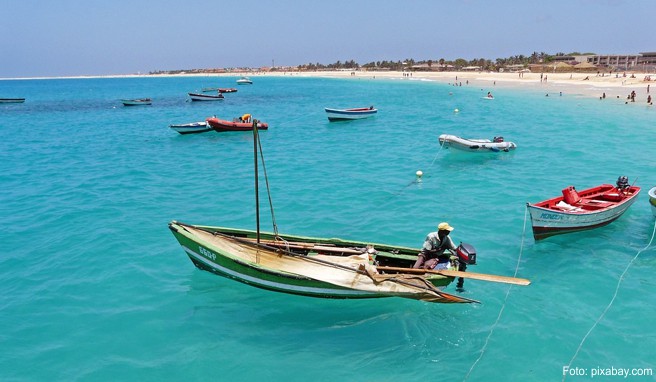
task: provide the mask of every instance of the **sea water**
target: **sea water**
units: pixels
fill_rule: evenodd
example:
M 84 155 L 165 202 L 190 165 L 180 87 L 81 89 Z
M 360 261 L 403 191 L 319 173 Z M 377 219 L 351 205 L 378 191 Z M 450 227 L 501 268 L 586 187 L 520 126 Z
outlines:
M 656 251 L 648 245 L 655 225 L 647 201 L 647 189 L 656 185 L 654 154 L 656 109 L 610 97 L 600 100 L 550 88 L 525 90 L 496 87 L 473 80 L 461 86 L 435 82 L 362 76 L 345 79 L 255 76 L 252 86 L 242 86 L 219 102 L 188 102 L 187 93 L 206 87 L 233 87 L 237 77 L 54 79 L 0 81 L 1 97 L 26 97 L 26 103 L 0 105 L 0 247 L 0 380 L 7 381 L 166 381 L 201 380 L 242 381 L 396 381 L 400 380 L 543 381 L 562 380 L 564 366 L 585 371 L 587 376 L 567 376 L 568 380 L 589 379 L 594 368 L 654 368 Z M 527 288 L 467 279 L 463 295 L 482 304 L 443 305 L 398 298 L 363 300 L 328 300 L 281 294 L 255 288 L 195 269 L 166 226 L 169 221 L 255 229 L 253 142 L 252 133 L 208 133 L 182 136 L 169 129 L 169 124 L 202 121 L 212 115 L 229 120 L 247 112 L 270 125 L 261 138 L 274 215 L 269 212 L 265 183 L 261 183 L 262 229 L 271 231 L 274 218 L 280 232 L 420 247 L 426 234 L 444 220 L 454 226 L 453 239 L 474 245 L 479 261 L 470 271 L 527 278 L 533 282 Z M 536 243 L 532 237 L 525 204 L 556 196 L 569 184 L 581 189 L 615 181 L 620 174 L 644 189 L 635 204 L 615 223 L 595 230 L 553 237 Z M 480 139 L 501 136 L 518 145 L 511 153 L 472 154 L 439 148 L 440 133 Z M 375 118 L 330 124 L 323 109 L 372 106 L 380 110 Z M 123 107 L 119 99 L 152 97 L 153 106 Z M 492 101 L 480 99 L 488 91 L 495 93 Z

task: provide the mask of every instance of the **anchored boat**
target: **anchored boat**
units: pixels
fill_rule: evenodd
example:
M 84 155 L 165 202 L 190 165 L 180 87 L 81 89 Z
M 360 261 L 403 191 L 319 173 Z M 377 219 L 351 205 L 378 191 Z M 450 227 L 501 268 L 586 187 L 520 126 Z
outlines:
M 25 98 L 0 98 L 0 103 L 23 103 L 25 102 Z
M 533 204 L 527 203 L 528 210 L 530 214 L 534 239 L 538 240 L 555 235 L 591 229 L 607 225 L 621 216 L 635 201 L 640 191 L 640 187 L 628 185 L 628 177 L 620 176 L 616 185 L 604 184 L 580 191 L 576 190 L 572 185 L 562 190 L 562 195 Z
M 445 148 L 452 148 L 469 152 L 507 152 L 516 149 L 516 143 L 505 141 L 503 137 L 494 137 L 493 140 L 485 139 L 472 139 L 462 138 L 458 136 L 446 134 L 441 134 L 438 139 L 441 146 Z
M 255 124 L 259 130 L 268 130 L 268 124 L 263 122 L 258 121 L 255 123 L 251 122 L 251 114 L 244 114 L 242 117 L 236 118 L 231 121 L 225 120 L 220 119 L 215 117 L 209 118 L 206 121 L 209 126 L 217 132 L 238 131 L 252 131 Z
M 176 124 L 168 126 L 173 130 L 183 135 L 188 134 L 201 133 L 211 131 L 212 129 L 204 120 L 199 122 L 190 123 L 184 124 Z
M 339 121 L 359 119 L 367 118 L 373 116 L 377 113 L 377 109 L 371 106 L 367 108 L 336 109 L 330 108 L 325 108 L 329 121 Z
M 149 98 L 142 98 L 140 99 L 122 99 L 121 102 L 122 102 L 124 106 L 134 106 L 151 105 L 153 101 Z
M 223 100 L 224 96 L 220 93 L 216 95 L 205 94 L 197 93 L 188 93 L 188 94 L 192 101 L 216 101 Z
M 656 217 L 656 187 L 652 188 L 651 188 L 648 193 L 649 196 L 649 200 L 651 207 L 653 215 Z

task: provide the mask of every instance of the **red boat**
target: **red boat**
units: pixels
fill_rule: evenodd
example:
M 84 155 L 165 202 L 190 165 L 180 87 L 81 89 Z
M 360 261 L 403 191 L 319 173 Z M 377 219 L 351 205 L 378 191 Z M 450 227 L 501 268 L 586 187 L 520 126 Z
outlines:
M 562 196 L 555 197 L 535 204 L 527 204 L 531 219 L 534 239 L 539 240 L 554 235 L 597 228 L 609 224 L 621 216 L 635 201 L 640 191 L 640 187 L 628 185 L 628 177 L 622 176 L 618 179 L 616 187 L 610 184 L 604 184 L 578 192 L 572 185 L 562 190 Z
M 241 117 L 236 118 L 232 121 L 224 120 L 213 117 L 206 119 L 207 124 L 213 128 L 216 132 L 235 131 L 253 131 L 253 121 L 251 118 L 250 114 L 246 114 Z M 258 130 L 264 130 L 268 129 L 268 124 L 258 121 L 257 126 Z
M 237 92 L 237 89 L 235 88 L 218 88 L 218 92 L 221 93 L 228 93 Z

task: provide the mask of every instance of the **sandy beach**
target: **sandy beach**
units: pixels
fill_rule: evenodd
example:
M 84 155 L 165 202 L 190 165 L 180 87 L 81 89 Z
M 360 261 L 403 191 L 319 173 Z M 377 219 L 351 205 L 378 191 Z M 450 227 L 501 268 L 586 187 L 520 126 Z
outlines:
M 261 76 L 308 77 L 349 78 L 356 80 L 368 79 L 372 80 L 379 79 L 420 80 L 441 82 L 455 86 L 479 87 L 486 92 L 494 92 L 494 88 L 524 88 L 543 92 L 547 95 L 562 95 L 602 98 L 619 100 L 624 103 L 647 104 L 648 96 L 654 97 L 656 81 L 656 73 L 631 72 L 603 73 L 578 72 L 538 73 L 526 72 L 522 73 L 510 72 L 503 73 L 499 72 L 455 71 L 436 72 L 416 71 L 409 72 L 391 71 L 342 70 L 334 71 L 259 71 L 254 69 L 250 71 L 229 71 L 221 73 L 144 74 L 110 75 L 90 75 L 56 78 L 122 78 L 145 77 L 232 77 L 247 76 L 254 78 Z M 631 102 L 627 97 L 635 90 L 635 102 Z M 20 79 L 47 79 L 42 77 Z M 223 86 L 231 86 L 234 84 L 223 84 Z M 2 80 L 15 80 L 7 78 Z
M 331 77 L 361 79 L 365 78 L 376 79 L 430 80 L 450 84 L 454 86 L 479 86 L 482 90 L 494 92 L 494 88 L 515 88 L 519 87 L 544 91 L 545 95 L 557 95 L 564 94 L 600 98 L 605 94 L 606 98 L 620 99 L 625 102 L 632 91 L 636 92 L 635 103 L 646 104 L 648 96 L 656 91 L 651 84 L 655 83 L 656 75 L 648 73 L 618 73 L 599 75 L 595 73 L 520 73 L 478 72 L 405 72 L 391 71 L 387 72 L 369 71 L 319 71 L 315 72 L 255 72 L 247 75 L 252 77 L 261 76 L 291 76 L 314 77 Z M 226 73 L 219 76 L 228 76 L 243 75 L 243 73 Z

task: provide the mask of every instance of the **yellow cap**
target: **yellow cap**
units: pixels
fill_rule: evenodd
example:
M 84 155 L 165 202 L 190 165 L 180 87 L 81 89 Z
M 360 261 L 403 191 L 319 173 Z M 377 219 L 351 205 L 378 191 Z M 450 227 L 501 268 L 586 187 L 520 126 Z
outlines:
M 452 231 L 454 228 L 450 226 L 447 222 L 443 222 L 438 225 L 438 230 L 445 230 Z

